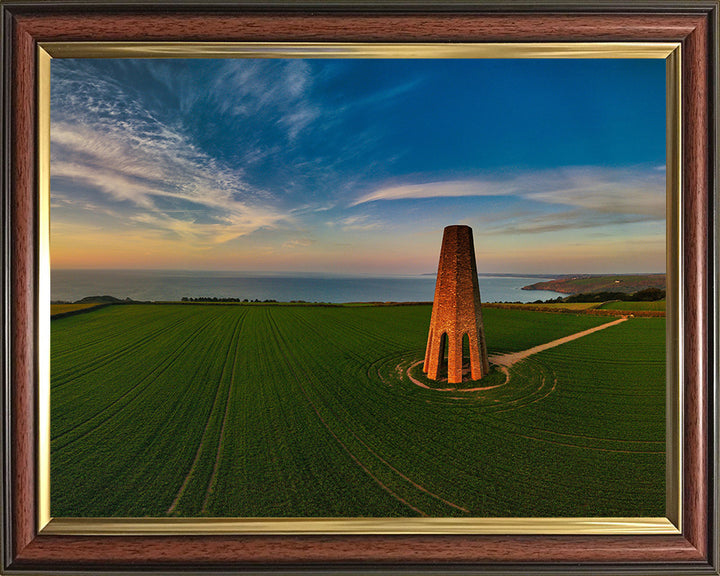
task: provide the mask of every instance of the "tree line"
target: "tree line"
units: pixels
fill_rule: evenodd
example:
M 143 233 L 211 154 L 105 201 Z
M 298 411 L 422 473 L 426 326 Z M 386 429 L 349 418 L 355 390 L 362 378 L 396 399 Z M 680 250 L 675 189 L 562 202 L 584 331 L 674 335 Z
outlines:
M 605 302 L 614 300 L 619 301 L 627 301 L 646 302 L 662 300 L 666 297 L 666 291 L 658 288 L 651 287 L 632 293 L 608 291 L 576 294 L 569 296 L 544 301 L 547 302 L 561 302 L 572 303 Z
M 207 302 L 230 303 L 275 303 L 278 301 L 274 299 L 267 299 L 263 300 L 257 299 L 243 299 L 236 297 L 188 297 L 186 296 L 181 298 L 181 302 Z

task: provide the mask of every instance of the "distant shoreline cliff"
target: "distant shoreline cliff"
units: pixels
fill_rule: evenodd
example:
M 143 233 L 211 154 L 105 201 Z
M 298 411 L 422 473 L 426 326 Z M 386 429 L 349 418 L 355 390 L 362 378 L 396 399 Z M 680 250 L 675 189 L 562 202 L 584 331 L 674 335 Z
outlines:
M 523 287 L 522 290 L 541 290 L 552 291 L 564 294 L 571 294 L 601 292 L 615 292 L 632 293 L 649 288 L 666 289 L 666 274 L 655 274 L 585 275 L 557 278 L 553 280 L 539 282 Z

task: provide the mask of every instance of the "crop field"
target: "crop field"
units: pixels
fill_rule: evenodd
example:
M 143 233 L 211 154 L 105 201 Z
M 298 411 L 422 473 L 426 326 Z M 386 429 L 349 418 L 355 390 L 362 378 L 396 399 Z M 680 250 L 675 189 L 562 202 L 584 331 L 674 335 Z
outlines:
M 608 302 L 601 305 L 599 309 L 607 309 L 629 311 L 647 310 L 656 311 L 666 311 L 666 300 L 661 300 L 659 301 L 652 301 L 646 302 L 640 301 L 636 302 L 630 301 L 620 301 Z
M 595 302 L 544 302 L 542 303 L 494 303 L 482 305 L 485 307 L 490 308 L 522 309 L 531 310 L 574 310 L 578 311 L 594 309 L 602 306 L 601 303 Z
M 88 310 L 96 307 L 99 305 L 96 303 L 70 303 L 66 304 L 51 304 L 51 317 L 60 314 L 65 314 L 69 312 L 76 312 L 82 310 Z
M 178 304 L 174 305 L 117 305 L 52 321 L 51 377 L 51 512 L 53 516 L 238 516 L 242 517 L 555 516 L 664 516 L 665 495 L 665 318 L 635 318 L 526 358 L 508 368 L 507 377 L 496 369 L 482 381 L 498 386 L 484 390 L 445 391 L 424 388 L 413 382 L 424 354 L 431 306 L 343 307 Z M 524 350 L 613 320 L 605 317 L 486 308 L 483 312 L 490 355 Z

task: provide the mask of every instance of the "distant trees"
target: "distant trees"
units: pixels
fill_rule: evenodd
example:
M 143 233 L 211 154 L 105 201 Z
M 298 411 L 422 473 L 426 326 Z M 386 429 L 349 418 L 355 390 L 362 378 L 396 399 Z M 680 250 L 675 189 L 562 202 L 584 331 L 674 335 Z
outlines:
M 664 299 L 666 296 L 666 291 L 661 289 L 655 288 L 648 288 L 634 293 L 631 300 L 634 301 L 656 301 Z
M 620 292 L 603 292 L 585 293 L 577 294 L 566 297 L 563 301 L 568 302 L 606 302 L 611 300 L 628 301 L 656 301 L 664 299 L 667 296 L 665 290 L 654 288 L 647 288 L 631 294 Z
M 259 300 L 261 299 L 248 300 L 247 298 L 243 299 L 236 297 L 188 297 L 186 296 L 181 298 L 181 302 L 202 302 L 225 303 L 241 303 L 239 302 L 247 303 L 251 302 L 256 303 L 276 303 L 278 300 L 272 299 Z

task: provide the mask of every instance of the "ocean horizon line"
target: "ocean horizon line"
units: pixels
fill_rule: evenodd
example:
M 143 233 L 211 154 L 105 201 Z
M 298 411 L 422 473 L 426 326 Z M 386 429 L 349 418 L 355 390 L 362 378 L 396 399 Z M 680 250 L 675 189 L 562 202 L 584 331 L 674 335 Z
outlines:
M 116 272 L 139 273 L 172 273 L 195 274 L 235 274 L 243 276 L 270 277 L 278 276 L 295 277 L 363 277 L 370 278 L 432 276 L 436 276 L 438 272 L 401 272 L 397 273 L 385 272 L 345 272 L 257 270 L 217 269 L 154 268 L 68 268 L 52 267 L 50 273 L 57 272 Z M 643 275 L 656 275 L 665 274 L 665 271 L 656 271 L 644 272 L 639 272 L 542 272 L 478 272 L 478 276 L 487 277 L 545 278 L 563 278 L 577 276 L 620 276 Z
M 111 295 L 117 298 L 144 301 L 180 300 L 184 297 L 208 297 L 287 301 L 300 300 L 311 302 L 344 302 L 433 301 L 436 279 L 435 275 L 407 274 L 400 275 L 316 274 L 289 272 L 279 274 L 225 271 L 211 271 L 79 270 L 56 270 L 51 273 L 51 301 L 76 301 L 88 296 Z M 553 276 L 478 276 L 484 301 L 510 301 L 530 299 L 530 295 L 522 287 L 545 279 L 550 280 Z M 532 299 L 556 297 L 556 292 L 533 292 Z

